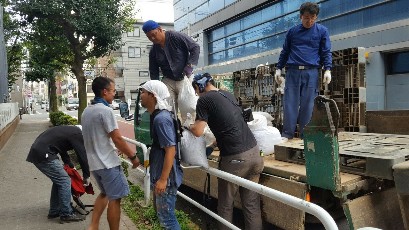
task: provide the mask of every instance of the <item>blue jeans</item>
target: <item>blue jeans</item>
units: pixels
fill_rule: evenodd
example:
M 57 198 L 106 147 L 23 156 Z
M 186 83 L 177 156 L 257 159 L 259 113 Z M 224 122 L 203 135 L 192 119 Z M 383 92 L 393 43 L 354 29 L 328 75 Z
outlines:
M 71 180 L 70 178 L 64 169 L 62 164 L 59 159 L 57 159 L 50 161 L 45 161 L 40 163 L 34 164 L 38 169 L 49 178 L 50 178 L 53 183 L 51 191 L 50 206 L 49 215 L 54 215 L 58 214 L 61 216 L 66 216 L 72 214 L 72 209 L 70 204 L 71 200 Z
M 166 191 L 160 195 L 156 195 L 154 196 L 156 209 L 158 218 L 161 225 L 164 229 L 175 230 L 179 230 L 181 229 L 176 217 L 175 212 L 175 207 L 177 192 L 177 188 L 175 187 L 167 187 Z

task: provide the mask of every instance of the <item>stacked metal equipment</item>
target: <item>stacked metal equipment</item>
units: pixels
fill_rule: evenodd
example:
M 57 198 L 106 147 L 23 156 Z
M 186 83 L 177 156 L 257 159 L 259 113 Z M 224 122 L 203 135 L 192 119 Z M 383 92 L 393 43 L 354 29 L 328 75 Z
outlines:
M 364 48 L 351 48 L 332 52 L 333 62 L 332 74 L 333 80 L 329 85 L 329 97 L 335 100 L 339 109 L 341 115 L 340 120 L 340 127 L 349 132 L 366 132 L 366 126 L 365 120 L 366 102 L 365 65 Z
M 260 111 L 270 113 L 274 118 L 273 125 L 281 130 L 282 124 L 283 111 L 282 100 L 282 94 L 276 91 L 277 86 L 274 80 L 275 63 L 271 65 L 265 64 L 267 65 L 260 65 L 255 68 L 233 72 L 234 80 L 234 94 L 243 108 L 250 108 L 254 111 Z
M 365 75 L 365 60 L 363 48 L 350 48 L 332 52 L 333 61 L 332 76 L 332 81 L 329 85 L 327 91 L 322 85 L 320 81 L 320 94 L 335 100 L 339 109 L 341 114 L 339 127 L 345 131 L 353 132 L 366 130 L 365 121 L 366 100 Z M 277 85 L 274 80 L 275 64 L 268 65 L 260 65 L 256 68 L 241 70 L 233 73 L 234 89 L 234 94 L 241 105 L 245 108 L 251 107 L 253 111 L 261 111 L 270 113 L 274 118 L 273 125 L 281 131 L 283 120 L 283 95 L 277 92 Z

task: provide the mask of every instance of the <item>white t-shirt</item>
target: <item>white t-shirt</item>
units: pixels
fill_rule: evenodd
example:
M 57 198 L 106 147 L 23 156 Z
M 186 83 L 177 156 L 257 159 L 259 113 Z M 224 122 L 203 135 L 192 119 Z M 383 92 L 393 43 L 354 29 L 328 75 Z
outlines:
M 101 169 L 107 169 L 115 167 L 121 164 L 116 147 L 108 134 L 114 130 L 119 128 L 112 109 L 100 103 L 88 106 L 83 112 L 81 122 L 85 148 L 86 150 L 90 171 L 93 171 Z

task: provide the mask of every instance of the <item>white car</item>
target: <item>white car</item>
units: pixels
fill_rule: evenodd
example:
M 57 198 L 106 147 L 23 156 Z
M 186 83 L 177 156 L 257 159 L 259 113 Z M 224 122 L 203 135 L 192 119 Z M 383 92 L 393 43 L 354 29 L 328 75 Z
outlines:
M 119 99 L 114 99 L 110 105 L 111 108 L 115 110 L 119 109 L 119 103 L 121 103 L 121 100 Z

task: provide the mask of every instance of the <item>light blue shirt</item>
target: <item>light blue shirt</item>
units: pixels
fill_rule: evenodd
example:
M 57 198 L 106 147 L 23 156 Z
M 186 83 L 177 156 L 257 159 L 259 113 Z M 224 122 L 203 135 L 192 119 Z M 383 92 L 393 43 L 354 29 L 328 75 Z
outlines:
M 102 103 L 98 103 L 93 105 L 89 105 L 84 111 L 82 115 L 81 121 L 83 137 L 89 165 L 91 171 L 102 169 L 107 169 L 115 167 L 121 164 L 116 147 L 108 134 L 119 127 L 112 109 Z

